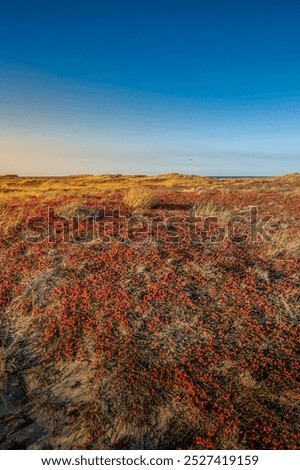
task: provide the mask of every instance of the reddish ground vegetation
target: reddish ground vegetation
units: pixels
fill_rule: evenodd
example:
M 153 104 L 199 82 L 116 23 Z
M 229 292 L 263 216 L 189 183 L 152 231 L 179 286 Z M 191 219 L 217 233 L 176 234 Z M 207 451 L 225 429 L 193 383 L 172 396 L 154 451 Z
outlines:
M 238 225 L 234 240 L 217 238 L 218 222 L 212 221 L 208 228 L 198 221 L 197 230 L 204 230 L 200 237 L 190 238 L 194 204 L 208 200 L 206 193 L 170 191 L 161 193 L 159 205 L 138 217 L 123 201 L 123 193 L 87 197 L 59 196 L 51 201 L 54 239 L 34 239 L 38 229 L 47 220 L 49 203 L 41 198 L 26 202 L 10 201 L 9 208 L 11 216 L 22 207 L 22 217 L 1 237 L 0 306 L 2 323 L 11 334 L 18 333 L 24 349 L 19 365 L 27 361 L 27 371 L 23 372 L 24 386 L 31 387 L 32 402 L 26 405 L 33 420 L 40 414 L 53 417 L 51 429 L 44 429 L 50 446 L 69 448 L 248 449 L 296 449 L 299 445 L 299 419 L 300 405 L 299 382 L 299 219 L 300 199 L 298 195 L 288 198 L 281 192 L 209 192 L 209 203 L 224 207 L 222 222 L 231 214 L 249 217 L 249 206 L 259 206 L 259 217 L 272 216 L 267 226 L 271 240 L 263 240 L 261 236 L 249 237 L 250 226 Z M 61 380 L 61 371 L 73 364 L 83 364 L 80 377 L 70 388 L 70 393 L 62 403 L 52 402 L 54 409 L 46 409 L 50 402 L 42 398 L 41 388 L 52 392 Z M 55 218 L 55 211 L 62 216 L 70 212 L 70 204 L 74 215 L 80 217 L 69 224 L 78 233 L 67 240 L 62 219 Z M 0 440 L 3 448 L 34 446 L 32 439 L 21 443 L 4 435 Z M 85 240 L 87 225 L 93 216 L 95 230 L 103 237 Z M 56 437 L 64 434 L 64 429 L 68 429 L 69 439 L 59 441 Z M 71 389 L 80 388 L 82 396 L 74 398 Z M 282 239 L 293 242 L 288 251 Z M 39 217 L 28 225 L 28 217 Z M 281 245 L 275 246 L 280 232 Z M 128 226 L 128 219 L 134 215 L 135 219 Z M 103 225 L 109 224 L 104 236 Z M 150 230 L 145 221 L 152 223 Z M 7 413 L 2 418 L 6 423 Z

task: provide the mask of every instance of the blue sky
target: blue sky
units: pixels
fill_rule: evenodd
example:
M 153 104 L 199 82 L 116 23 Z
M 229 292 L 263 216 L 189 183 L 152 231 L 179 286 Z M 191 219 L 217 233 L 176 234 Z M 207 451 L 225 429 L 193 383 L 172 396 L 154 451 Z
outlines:
M 47 1 L 18 1 L 2 2 L 0 21 L 0 173 L 17 173 L 21 175 L 53 175 L 83 173 L 134 173 L 153 174 L 173 171 L 211 175 L 272 175 L 300 171 L 300 5 L 295 1 L 232 1 L 114 1 Z

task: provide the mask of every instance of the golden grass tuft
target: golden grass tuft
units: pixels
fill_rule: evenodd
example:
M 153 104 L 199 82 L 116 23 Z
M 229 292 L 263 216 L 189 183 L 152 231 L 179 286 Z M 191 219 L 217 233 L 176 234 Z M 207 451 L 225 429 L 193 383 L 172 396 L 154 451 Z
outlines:
M 24 208 L 25 207 L 21 206 L 12 211 L 10 207 L 9 206 L 4 204 L 5 205 L 0 205 L 0 236 L 7 236 L 11 230 L 18 226 L 18 225 L 21 221 L 24 215 Z
M 57 215 L 63 217 L 67 218 L 69 220 L 73 219 L 74 217 L 78 217 L 81 219 L 84 214 L 84 209 L 82 208 L 77 200 L 76 200 L 69 202 L 58 207 L 57 206 L 56 213 Z
M 269 245 L 267 249 L 267 255 L 274 258 L 287 255 L 292 256 L 299 258 L 300 256 L 300 239 L 298 234 L 293 236 L 289 231 L 279 231 L 272 235 L 271 243 Z
M 195 203 L 193 208 L 193 212 L 194 216 L 198 217 L 202 217 L 204 219 L 212 217 L 217 218 L 219 222 L 226 222 L 234 212 L 224 204 L 214 201 L 206 200 L 200 200 Z
M 124 203 L 133 209 L 140 211 L 144 211 L 153 208 L 157 206 L 159 202 L 159 198 L 157 192 L 153 189 L 149 187 L 141 186 L 132 186 L 126 194 L 124 198 Z

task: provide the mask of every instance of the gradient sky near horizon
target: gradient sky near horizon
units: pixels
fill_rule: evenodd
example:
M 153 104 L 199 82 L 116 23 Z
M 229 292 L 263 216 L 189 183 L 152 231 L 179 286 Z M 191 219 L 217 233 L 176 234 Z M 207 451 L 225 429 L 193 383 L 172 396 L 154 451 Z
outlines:
M 299 171 L 300 165 L 300 6 L 298 1 L 260 0 L 194 1 L 72 0 L 57 1 L 13 0 L 1 3 L 0 26 L 0 174 L 13 173 L 21 175 L 60 175 L 80 173 L 128 173 L 151 174 L 170 172 L 194 173 L 206 175 L 275 175 Z

